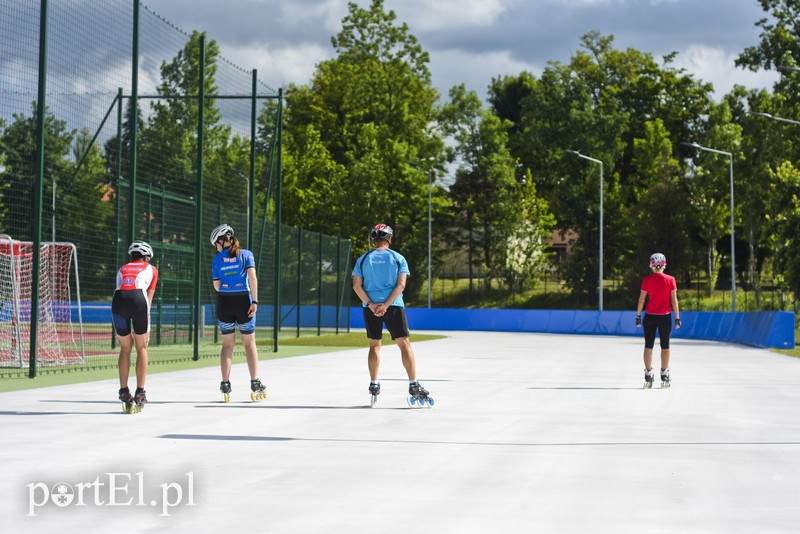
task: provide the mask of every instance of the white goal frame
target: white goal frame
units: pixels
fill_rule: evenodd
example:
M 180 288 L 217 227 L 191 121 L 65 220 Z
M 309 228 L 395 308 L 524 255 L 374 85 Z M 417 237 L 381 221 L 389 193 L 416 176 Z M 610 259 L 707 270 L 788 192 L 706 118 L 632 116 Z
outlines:
M 37 330 L 37 366 L 85 364 L 85 347 L 77 250 L 72 242 L 41 242 L 40 266 L 31 265 L 30 269 L 38 268 L 40 277 L 39 298 L 45 283 L 54 287 L 52 273 L 42 271 L 45 265 L 41 260 L 48 248 L 53 246 L 66 247 L 70 250 L 68 263 L 62 274 L 67 278 L 61 282 L 66 286 L 67 327 L 69 340 L 62 340 L 62 334 L 56 322 L 51 309 L 45 309 L 39 300 L 39 314 Z M 20 281 L 22 275 L 18 257 L 22 256 L 18 251 L 24 248 L 33 250 L 33 242 L 17 240 L 6 234 L 0 234 L 0 254 L 4 255 L 5 247 L 8 247 L 8 266 L 0 264 L 0 269 L 7 269 L 10 282 L 11 311 L 10 315 L 3 315 L 1 320 L 10 322 L 11 337 L 8 341 L 8 346 L 0 346 L 0 367 L 25 367 L 28 362 L 28 353 L 30 349 L 30 328 L 23 329 L 21 325 L 33 323 L 34 318 L 30 317 L 30 300 L 26 298 L 23 302 Z M 71 315 L 72 301 L 69 288 L 70 262 L 74 267 L 79 341 L 75 341 Z M 42 331 L 48 327 L 50 335 L 55 337 L 45 344 Z M 71 354 L 65 356 L 62 345 L 72 345 Z M 24 313 L 26 303 L 28 307 L 27 318 Z M 3 306 L 7 303 L 4 298 Z

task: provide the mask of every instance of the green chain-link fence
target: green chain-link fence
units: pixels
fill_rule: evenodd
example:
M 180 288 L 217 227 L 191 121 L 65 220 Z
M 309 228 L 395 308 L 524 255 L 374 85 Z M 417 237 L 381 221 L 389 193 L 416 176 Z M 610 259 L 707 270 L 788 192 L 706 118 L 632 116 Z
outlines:
M 280 217 L 280 133 L 282 94 L 259 81 L 256 71 L 242 69 L 221 56 L 215 42 L 198 33 L 186 33 L 135 0 L 117 0 L 89 3 L 73 0 L 0 0 L 0 232 L 17 241 L 0 241 L 0 283 L 9 288 L 27 284 L 28 297 L 0 291 L 0 376 L 34 375 L 43 372 L 116 366 L 116 349 L 110 322 L 110 304 L 117 269 L 126 261 L 129 241 L 143 238 L 152 244 L 160 277 L 151 312 L 151 363 L 218 355 L 210 265 L 214 252 L 207 234 L 222 221 L 234 227 L 242 245 L 255 253 L 259 283 L 258 343 L 261 350 L 273 350 L 281 324 L 295 326 L 298 308 L 303 328 L 319 331 L 346 325 L 340 308 L 348 281 L 349 243 L 329 236 L 298 231 L 274 224 Z M 76 245 L 83 329 L 76 329 L 78 281 L 68 266 L 44 270 L 46 247 L 41 247 L 38 291 L 32 296 L 33 282 L 20 276 L 24 263 L 38 254 L 20 250 L 18 242 L 62 242 Z M 44 341 L 15 334 L 37 308 L 41 322 L 54 322 L 69 357 L 38 362 L 29 344 Z M 68 283 L 72 310 L 70 327 L 39 309 L 49 298 L 44 290 L 57 283 Z M 298 256 L 297 235 L 304 235 L 303 249 Z M 78 361 L 71 357 L 79 345 L 84 356 Z M 312 323 L 308 305 L 320 309 Z M 298 271 L 302 302 L 297 303 Z M 318 278 L 309 277 L 312 264 Z

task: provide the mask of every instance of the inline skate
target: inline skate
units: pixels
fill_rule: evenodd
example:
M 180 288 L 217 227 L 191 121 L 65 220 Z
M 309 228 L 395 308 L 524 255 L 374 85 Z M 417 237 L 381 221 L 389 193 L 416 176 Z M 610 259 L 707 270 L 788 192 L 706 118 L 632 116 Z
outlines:
M 122 403 L 122 412 L 127 414 L 131 413 L 131 409 L 134 403 L 134 398 L 131 394 L 128 387 L 124 387 L 119 389 L 119 399 Z
M 267 398 L 267 393 L 266 388 L 259 379 L 254 379 L 256 380 L 251 380 L 250 387 L 251 385 L 251 401 L 257 401 L 262 400 Z
M 220 384 L 220 391 L 223 395 L 224 403 L 230 403 L 230 394 L 232 390 L 230 381 L 222 381 Z
M 661 388 L 669 388 L 671 384 L 670 383 L 670 379 L 669 370 L 668 368 L 666 369 L 662 369 L 661 372 Z
M 646 389 L 651 389 L 653 385 L 654 381 L 654 374 L 652 369 L 648 370 L 646 368 L 645 373 L 645 382 L 643 388 Z
M 369 386 L 369 391 L 371 396 L 370 401 L 370 406 L 372 409 L 377 402 L 378 396 L 380 393 L 380 383 L 375 382 L 371 382 Z
M 409 395 L 406 399 L 410 407 L 424 407 L 426 406 L 431 407 L 434 405 L 434 399 L 430 396 L 428 391 L 422 387 L 416 380 L 409 385 Z

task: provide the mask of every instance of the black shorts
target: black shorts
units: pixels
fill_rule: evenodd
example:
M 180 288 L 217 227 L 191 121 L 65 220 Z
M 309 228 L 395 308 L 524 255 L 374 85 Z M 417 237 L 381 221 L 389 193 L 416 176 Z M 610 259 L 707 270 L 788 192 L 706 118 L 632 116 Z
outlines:
M 234 333 L 237 326 L 242 334 L 251 334 L 255 332 L 255 313 L 252 318 L 248 316 L 248 312 L 251 305 L 251 298 L 249 293 L 228 295 L 223 293 L 218 293 L 217 317 L 222 335 Z
M 398 306 L 390 306 L 382 317 L 376 317 L 369 307 L 363 307 L 364 319 L 367 337 L 374 340 L 381 340 L 383 332 L 384 323 L 393 340 L 403 337 L 408 337 L 410 334 L 406 315 L 404 307 Z
M 645 314 L 642 322 L 645 340 L 645 348 L 653 349 L 657 330 L 659 336 L 661 349 L 670 349 L 670 338 L 672 327 L 671 314 L 656 315 L 650 314 Z
M 131 331 L 131 322 L 133 325 L 133 332 L 138 335 L 142 335 L 148 333 L 150 329 L 150 323 L 149 306 L 145 294 L 141 289 L 135 290 L 119 290 L 115 291 L 112 301 L 112 316 L 114 328 L 118 336 L 123 337 L 130 335 Z

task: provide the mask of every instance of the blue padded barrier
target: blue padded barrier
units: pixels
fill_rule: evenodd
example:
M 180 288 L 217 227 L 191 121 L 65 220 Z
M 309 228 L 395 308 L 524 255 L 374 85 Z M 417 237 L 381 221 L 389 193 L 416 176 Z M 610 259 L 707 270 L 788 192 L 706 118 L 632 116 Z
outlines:
M 460 330 L 530 332 L 568 334 L 642 336 L 642 330 L 635 327 L 635 311 L 537 310 L 489 309 L 407 308 L 408 323 L 412 330 Z M 791 312 L 681 312 L 682 329 L 673 329 L 673 338 L 704 339 L 738 343 L 765 348 L 791 349 L 795 347 L 795 315 Z M 364 328 L 361 308 L 353 308 L 351 315 L 351 329 Z

